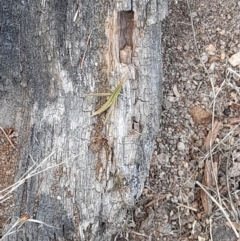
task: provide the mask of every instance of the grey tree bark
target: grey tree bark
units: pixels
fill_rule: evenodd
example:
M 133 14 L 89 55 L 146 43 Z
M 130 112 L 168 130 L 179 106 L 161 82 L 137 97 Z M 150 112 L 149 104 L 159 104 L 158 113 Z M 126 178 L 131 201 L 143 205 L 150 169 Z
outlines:
M 39 163 L 47 157 L 47 161 L 42 164 L 39 171 L 58 163 L 65 162 L 61 165 L 43 172 L 27 180 L 14 192 L 15 204 L 10 225 L 6 226 L 5 231 L 20 217 L 27 213 L 33 218 L 55 227 L 53 228 L 31 222 L 27 222 L 16 232 L 8 236 L 8 240 L 112 240 L 124 227 L 124 221 L 128 210 L 132 208 L 141 194 L 149 168 L 154 145 L 154 139 L 159 130 L 162 96 L 161 31 L 161 23 L 167 11 L 167 0 L 86 0 L 71 0 L 11 1 L 3 0 L 0 4 L 1 23 L 0 40 L 1 44 L 0 55 L 1 60 L 0 69 L 0 126 L 5 127 L 13 127 L 18 134 L 18 164 L 15 182 L 35 163 Z M 128 76 L 113 112 L 104 125 L 105 114 L 93 117 L 89 116 L 107 100 L 99 97 L 85 97 L 88 92 L 108 92 L 117 86 L 124 75 Z

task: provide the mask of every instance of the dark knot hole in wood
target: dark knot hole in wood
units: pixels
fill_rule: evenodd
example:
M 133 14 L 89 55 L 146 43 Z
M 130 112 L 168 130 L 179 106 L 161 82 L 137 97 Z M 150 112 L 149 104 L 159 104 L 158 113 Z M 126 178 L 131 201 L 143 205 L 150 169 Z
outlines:
M 133 40 L 134 20 L 134 11 L 120 11 L 119 14 L 119 20 L 118 22 L 119 28 L 118 28 L 120 32 L 119 35 L 119 53 L 120 63 L 130 64 L 132 61 Z

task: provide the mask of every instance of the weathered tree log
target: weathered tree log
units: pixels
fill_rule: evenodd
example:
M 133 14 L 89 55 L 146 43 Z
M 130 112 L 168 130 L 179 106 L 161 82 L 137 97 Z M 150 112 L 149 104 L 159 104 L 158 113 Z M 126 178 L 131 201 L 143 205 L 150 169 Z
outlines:
M 99 0 L 77 1 L 71 0 L 11 1 L 4 0 L 0 2 L 1 25 L 0 40 L 2 44 L 0 55 L 1 61 L 0 68 L 0 126 L 14 128 L 18 135 L 18 167 L 15 182 L 33 165 L 33 159 L 37 164 L 49 156 L 48 160 L 41 166 L 40 171 L 47 167 L 65 161 L 62 165 L 48 170 L 29 179 L 17 189 L 14 196 L 15 202 L 11 223 L 5 227 L 5 231 L 20 217 L 27 213 L 32 217 L 56 228 L 47 227 L 27 221 L 18 231 L 8 236 L 5 240 L 110 240 L 124 228 L 124 220 L 127 210 L 133 207 L 137 199 L 141 194 L 149 168 L 154 145 L 154 139 L 159 130 L 162 94 L 161 35 L 161 22 L 167 11 L 167 0 L 142 0 L 138 1 L 116 0 Z M 108 92 L 116 87 L 124 75 L 129 76 L 113 112 L 104 126 L 105 113 L 98 116 L 90 117 L 91 114 L 103 104 L 106 98 L 84 96 L 90 92 Z

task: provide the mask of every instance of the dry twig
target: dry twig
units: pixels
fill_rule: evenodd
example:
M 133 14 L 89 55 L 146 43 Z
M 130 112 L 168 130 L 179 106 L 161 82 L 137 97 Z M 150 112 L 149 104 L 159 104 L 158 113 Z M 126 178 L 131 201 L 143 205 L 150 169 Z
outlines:
M 57 228 L 53 226 L 47 224 L 41 221 L 35 219 L 31 219 L 29 215 L 27 214 L 25 214 L 22 218 L 18 218 L 17 220 L 7 232 L 0 240 L 0 241 L 4 240 L 4 238 L 18 231 L 19 231 L 19 230 L 23 224 L 27 222 L 31 222 L 41 224 L 51 228 L 60 229 L 62 228 Z M 17 227 L 18 227 L 14 232 L 13 230 Z
M 197 181 L 195 182 L 208 196 L 219 208 L 222 212 L 229 223 L 230 223 L 231 227 L 233 230 L 237 238 L 239 238 L 239 235 L 235 227 L 230 219 L 228 214 L 222 206 L 222 205 L 219 204 L 216 200 L 205 188 L 204 186 L 203 188 L 203 185 Z
M 222 122 L 216 121 L 215 121 L 211 131 L 210 130 L 204 142 L 203 149 L 203 151 L 209 151 L 217 136 L 219 131 L 222 127 Z
M 178 203 L 176 204 L 180 206 L 191 210 L 197 212 L 197 209 L 189 206 L 183 205 L 185 204 Z
M 36 171 L 38 170 L 38 168 L 42 167 L 45 162 L 55 153 L 53 152 L 48 156 L 41 162 L 36 166 L 36 163 L 30 167 L 30 168 L 18 181 L 6 188 L 0 191 L 0 194 L 5 193 L 1 196 L 0 197 L 0 203 L 2 203 L 8 199 L 8 195 L 9 195 L 21 185 L 28 179 L 39 174 L 44 172 L 48 170 L 58 166 L 61 165 L 67 161 L 60 162 L 62 163 L 52 165 L 40 171 Z M 79 156 L 77 155 L 72 158 Z

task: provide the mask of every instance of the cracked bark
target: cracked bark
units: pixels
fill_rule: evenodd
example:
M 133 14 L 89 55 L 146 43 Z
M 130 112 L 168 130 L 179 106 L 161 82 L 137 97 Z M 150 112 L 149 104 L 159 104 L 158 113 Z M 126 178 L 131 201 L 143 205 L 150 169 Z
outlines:
M 84 1 L 64 0 L 11 2 L 4 0 L 1 4 L 0 12 L 3 20 L 1 24 L 0 41 L 3 45 L 0 51 L 1 64 L 0 95 L 0 126 L 14 128 L 18 133 L 19 160 L 15 181 L 32 166 L 31 156 L 38 163 L 51 153 L 54 153 L 43 167 L 65 161 L 63 165 L 40 174 L 26 181 L 15 193 L 15 205 L 11 221 L 6 230 L 12 225 L 16 217 L 20 217 L 25 213 L 58 229 L 43 227 L 35 223 L 25 223 L 19 231 L 9 236 L 6 240 L 110 240 L 122 229 L 127 210 L 133 207 L 137 199 L 141 194 L 148 173 L 155 137 L 159 129 L 162 93 L 161 36 L 161 22 L 167 11 L 167 0 L 117 1 Z M 128 72 L 129 80 L 124 84 L 122 94 L 118 99 L 116 107 L 107 124 L 103 125 L 104 115 L 90 118 L 91 113 L 105 101 L 101 98 L 84 97 L 84 94 L 91 92 L 104 92 L 117 86 L 121 77 Z M 84 52 L 87 47 L 82 70 L 79 66 Z M 89 32 L 92 31 L 88 45 L 87 41 Z

